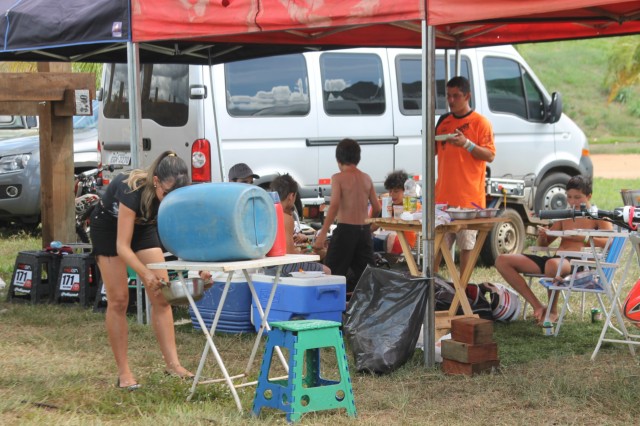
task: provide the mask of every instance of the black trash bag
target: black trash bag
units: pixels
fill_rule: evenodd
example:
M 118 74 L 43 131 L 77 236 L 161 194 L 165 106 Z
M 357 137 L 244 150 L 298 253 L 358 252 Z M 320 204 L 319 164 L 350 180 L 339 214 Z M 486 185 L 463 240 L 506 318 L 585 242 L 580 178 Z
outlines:
M 368 266 L 363 273 L 352 295 L 347 309 L 344 333 L 354 355 L 356 370 L 378 373 L 389 373 L 402 366 L 413 355 L 423 320 L 428 292 L 428 280 L 424 277 L 414 277 L 408 274 Z
M 469 283 L 466 288 L 467 297 L 473 313 L 478 314 L 481 319 L 494 320 L 492 309 L 492 305 L 486 297 L 487 290 L 483 287 L 473 283 Z M 440 311 L 449 310 L 455 294 L 455 289 L 452 282 L 446 280 L 440 276 L 436 275 L 434 279 L 435 289 L 434 287 L 435 297 L 435 310 Z M 456 313 L 460 315 L 464 314 L 460 305 Z

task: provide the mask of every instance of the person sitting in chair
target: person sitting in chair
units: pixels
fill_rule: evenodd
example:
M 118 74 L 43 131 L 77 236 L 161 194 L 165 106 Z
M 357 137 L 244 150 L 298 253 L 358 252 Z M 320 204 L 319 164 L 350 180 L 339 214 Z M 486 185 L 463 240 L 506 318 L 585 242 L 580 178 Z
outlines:
M 284 223 L 286 243 L 286 254 L 308 254 L 315 251 L 313 248 L 303 249 L 297 245 L 294 239 L 295 235 L 295 221 L 294 216 L 296 199 L 298 191 L 298 183 L 288 173 L 277 177 L 270 183 L 270 190 L 278 193 L 284 213 Z M 282 269 L 282 276 L 289 276 L 291 272 L 306 271 L 321 271 L 327 275 L 331 275 L 331 270 L 326 266 L 317 262 L 302 262 L 293 264 L 284 265 Z M 272 273 L 275 274 L 275 268 L 267 268 L 266 274 Z
M 550 318 L 553 323 L 558 319 L 557 306 L 557 297 L 554 301 L 553 306 L 545 307 L 535 295 L 524 279 L 520 274 L 524 273 L 533 274 L 543 274 L 548 277 L 565 276 L 571 272 L 569 261 L 565 260 L 560 266 L 560 256 L 540 256 L 529 254 L 501 254 L 496 260 L 495 267 L 509 285 L 522 295 L 527 302 L 533 307 L 535 319 L 540 323 L 545 319 L 546 309 L 550 309 Z M 548 235 L 546 230 L 563 231 L 574 229 L 587 229 L 612 230 L 612 224 L 604 220 L 595 220 L 587 218 L 576 218 L 574 219 L 566 219 L 554 222 L 549 228 L 539 227 L 537 246 L 547 247 L 555 241 L 557 237 Z M 571 178 L 566 185 L 567 200 L 570 206 L 575 209 L 580 209 L 581 204 L 585 204 L 589 209 L 592 192 L 592 184 L 589 178 L 578 175 Z M 563 236 L 557 250 L 572 251 L 579 251 L 588 244 L 588 238 L 580 236 Z M 607 238 L 594 238 L 596 246 L 603 247 L 607 243 Z
M 409 176 L 404 170 L 398 170 L 389 174 L 384 181 L 384 186 L 391 198 L 392 206 L 403 206 L 404 196 L 404 185 Z M 402 248 L 396 232 L 390 231 L 386 240 L 386 252 L 399 255 L 402 254 Z M 415 247 L 417 237 L 415 232 L 405 232 L 405 236 L 411 248 Z

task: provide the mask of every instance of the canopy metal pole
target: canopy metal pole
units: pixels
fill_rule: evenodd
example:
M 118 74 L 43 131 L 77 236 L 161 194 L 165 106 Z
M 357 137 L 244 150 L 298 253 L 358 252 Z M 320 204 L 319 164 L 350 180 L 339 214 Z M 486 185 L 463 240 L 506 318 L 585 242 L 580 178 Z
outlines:
M 130 140 L 131 168 L 139 168 L 141 163 L 140 158 L 142 151 L 142 142 L 140 137 L 141 121 L 141 103 L 140 80 L 139 47 L 137 43 L 127 42 L 127 60 L 129 109 L 130 125 Z M 143 289 L 140 277 L 136 275 L 136 292 L 137 322 L 142 325 L 144 322 L 142 305 L 143 293 Z
M 140 167 L 140 156 L 142 152 L 142 142 L 140 137 L 141 119 L 141 103 L 140 80 L 139 47 L 137 43 L 127 42 L 128 97 L 129 112 L 130 122 L 130 139 L 131 167 L 136 168 Z
M 215 134 L 216 146 L 218 157 L 220 176 L 220 182 L 224 182 L 227 181 L 226 176 L 222 152 L 221 146 L 220 135 L 217 121 L 217 117 L 215 101 L 214 96 L 213 69 L 211 53 L 210 48 L 208 51 L 208 56 L 209 62 L 208 67 L 209 75 L 210 95 L 212 107 L 213 114 L 213 118 Z
M 451 77 L 451 73 L 449 57 L 449 50 L 445 48 L 444 53 L 444 57 L 445 83 L 449 81 Z
M 423 325 L 423 335 L 425 366 L 431 368 L 435 366 L 435 296 L 433 272 L 434 268 L 435 212 L 435 144 L 434 140 L 435 131 L 435 28 L 426 25 L 426 21 L 422 21 L 422 73 L 423 77 L 422 92 L 422 134 L 423 168 L 422 173 L 424 177 L 425 187 L 423 193 L 422 228 L 423 248 L 423 273 L 429 285 L 427 303 Z

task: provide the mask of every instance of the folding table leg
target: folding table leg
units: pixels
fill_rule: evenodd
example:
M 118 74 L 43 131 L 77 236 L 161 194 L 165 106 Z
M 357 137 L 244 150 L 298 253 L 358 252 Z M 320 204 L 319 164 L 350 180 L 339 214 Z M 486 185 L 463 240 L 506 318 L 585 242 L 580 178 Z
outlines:
M 234 385 L 230 377 L 209 331 L 201 316 L 198 308 L 189 291 L 184 291 L 194 312 L 201 328 L 207 339 L 207 343 L 199 366 L 195 377 L 194 378 L 190 395 L 188 396 L 187 401 L 190 401 L 193 395 L 207 356 L 207 351 L 210 348 L 221 370 L 225 380 L 235 400 L 239 412 L 242 412 L 242 406 L 238 395 Z M 225 290 L 226 291 L 231 278 L 229 275 Z M 215 331 L 215 322 L 211 327 Z M 217 312 L 221 311 L 220 306 Z M 221 297 L 221 303 L 224 301 Z M 182 278 L 179 279 L 183 282 Z
M 260 301 L 256 293 L 249 273 L 245 269 L 243 271 L 251 292 L 261 320 L 261 324 L 245 371 L 245 375 L 248 376 L 255 358 L 262 334 L 265 329 L 270 331 L 271 329 L 267 321 L 269 312 L 272 304 L 280 277 L 283 265 L 279 265 L 278 264 L 274 281 L 267 304 L 263 312 Z M 289 367 L 281 351 L 280 347 L 275 347 L 275 350 L 279 359 L 287 374 L 289 373 Z
M 215 332 L 220 315 L 227 295 L 231 280 L 233 276 L 233 270 L 227 274 L 227 279 L 220 298 L 209 334 L 213 336 Z M 209 342 L 207 341 L 204 348 L 198 368 L 195 375 L 187 401 L 190 401 L 194 393 L 202 373 L 209 351 Z M 207 328 L 200 322 L 201 329 L 204 331 Z M 196 316 L 200 315 L 198 310 Z

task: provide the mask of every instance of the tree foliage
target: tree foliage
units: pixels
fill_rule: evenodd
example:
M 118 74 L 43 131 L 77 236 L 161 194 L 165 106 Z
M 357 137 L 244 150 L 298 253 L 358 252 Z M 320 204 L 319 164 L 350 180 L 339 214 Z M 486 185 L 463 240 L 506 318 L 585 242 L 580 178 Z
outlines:
M 609 56 L 609 62 L 608 71 L 604 81 L 609 90 L 608 102 L 612 102 L 625 88 L 632 86 L 640 81 L 640 37 L 629 37 L 625 38 L 621 38 L 619 43 L 615 44 Z

